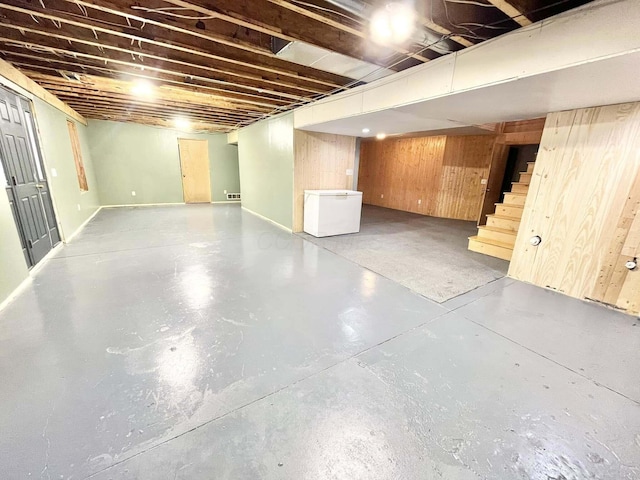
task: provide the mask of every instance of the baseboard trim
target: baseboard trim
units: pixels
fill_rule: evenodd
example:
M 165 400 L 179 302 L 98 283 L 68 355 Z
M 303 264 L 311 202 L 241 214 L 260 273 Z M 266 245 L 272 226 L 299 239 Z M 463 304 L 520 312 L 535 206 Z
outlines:
M 64 238 L 63 241 L 65 244 L 70 242 L 75 236 L 81 232 L 84 228 L 98 213 L 98 212 L 104 207 L 100 206 L 77 228 L 70 236 Z
M 215 204 L 239 204 L 242 202 L 239 200 L 233 200 L 231 201 L 213 201 L 210 203 Z
M 293 233 L 291 229 L 280 224 L 268 218 L 249 209 L 244 206 L 240 207 L 249 213 L 250 213 L 286 231 L 289 233 Z
M 156 203 L 134 204 L 120 204 L 108 205 L 104 205 L 100 208 L 110 208 L 133 207 L 146 207 L 159 206 L 182 205 L 187 205 L 183 202 L 177 202 L 173 203 Z

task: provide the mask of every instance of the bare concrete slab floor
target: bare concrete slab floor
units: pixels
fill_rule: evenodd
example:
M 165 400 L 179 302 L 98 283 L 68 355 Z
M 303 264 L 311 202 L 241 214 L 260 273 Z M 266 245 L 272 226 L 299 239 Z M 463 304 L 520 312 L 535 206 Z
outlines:
M 0 313 L 0 478 L 5 479 L 390 479 L 640 479 L 640 328 L 637 319 L 504 278 L 439 305 L 388 279 L 257 218 L 235 206 L 188 206 L 106 209 L 36 275 L 33 284 Z
M 442 302 L 504 277 L 508 269 L 508 261 L 468 251 L 468 237 L 478 234 L 475 222 L 437 218 L 363 204 L 361 227 L 360 233 L 319 238 L 303 233 L 302 237 L 369 269 L 395 281 L 436 302 Z

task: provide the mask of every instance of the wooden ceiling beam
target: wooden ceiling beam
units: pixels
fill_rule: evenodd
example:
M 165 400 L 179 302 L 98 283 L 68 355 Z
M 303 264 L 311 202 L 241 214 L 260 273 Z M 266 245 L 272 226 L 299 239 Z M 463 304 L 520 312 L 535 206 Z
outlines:
M 61 98 L 65 98 L 69 102 L 78 103 L 95 102 L 112 103 L 115 105 L 127 105 L 163 109 L 170 109 L 173 111 L 180 111 L 191 112 L 208 116 L 215 116 L 244 119 L 250 119 L 261 118 L 264 114 L 249 115 L 245 113 L 229 110 L 202 108 L 195 104 L 188 104 L 168 102 L 142 102 L 131 97 L 122 96 L 118 97 L 113 94 L 110 96 L 101 96 L 92 91 L 78 91 L 72 87 L 48 86 L 45 84 L 40 84 Z
M 13 64 L 26 71 L 29 75 L 41 73 L 48 75 L 54 74 L 59 76 L 61 71 L 72 72 L 83 76 L 93 73 L 108 79 L 121 79 L 125 77 L 131 79 L 143 79 L 160 86 L 166 86 L 209 96 L 214 99 L 233 102 L 243 105 L 243 108 L 260 111 L 286 105 L 290 101 L 264 96 L 230 91 L 206 85 L 193 79 L 181 81 L 167 74 L 159 73 L 150 76 L 138 68 L 128 68 L 113 69 L 87 63 L 72 62 L 56 57 L 46 57 L 5 50 L 0 53 Z
M 112 43 L 96 40 L 93 35 L 89 37 L 76 32 L 72 35 L 67 35 L 56 29 L 39 25 L 35 28 L 5 23 L 4 39 L 10 39 L 21 41 L 28 39 L 32 45 L 62 48 L 61 41 L 68 46 L 74 46 L 72 52 L 76 54 L 87 54 L 106 60 L 118 59 L 123 60 L 124 56 L 138 59 L 142 62 L 150 60 L 170 65 L 187 75 L 209 75 L 220 78 L 222 82 L 240 87 L 251 87 L 259 90 L 263 89 L 265 84 L 280 94 L 292 95 L 294 99 L 302 98 L 306 95 L 320 94 L 329 91 L 328 87 L 320 88 L 300 85 L 295 83 L 271 79 L 246 72 L 241 73 L 227 69 L 223 69 L 199 63 L 195 63 L 185 56 L 176 54 L 170 57 L 156 54 L 143 50 L 139 47 L 131 47 L 131 42 L 121 39 Z M 101 55 L 93 55 L 91 48 L 98 50 Z M 80 44 L 86 48 L 79 48 Z M 102 52 L 109 50 L 108 54 Z
M 238 1 L 234 0 L 218 0 L 214 2 L 178 0 L 163 0 L 163 2 L 198 13 L 204 17 L 222 20 L 278 38 L 290 41 L 300 41 L 385 67 L 385 60 L 391 52 L 398 52 L 423 62 L 430 61 L 426 56 L 414 54 L 402 46 L 375 46 L 370 42 L 361 42 L 367 38 L 366 34 L 357 28 L 342 24 L 336 25 L 326 25 L 308 16 L 306 9 L 302 14 L 293 8 L 284 8 L 267 0 Z
M 124 117 L 97 112 L 87 111 L 86 114 L 89 119 L 103 120 L 127 123 L 132 123 L 171 129 L 176 130 L 171 120 L 164 119 L 156 117 L 143 116 L 137 115 Z M 189 131 L 192 133 L 227 133 L 235 129 L 234 126 L 211 124 L 213 123 L 193 122 Z
M 474 43 L 468 39 L 458 34 L 457 34 L 441 25 L 423 16 L 419 16 L 419 21 L 421 25 L 442 35 L 451 39 L 452 40 L 465 47 L 469 47 L 474 45 Z
M 299 14 L 316 21 L 329 27 L 335 28 L 355 36 L 366 40 L 370 40 L 368 34 L 360 28 L 355 28 L 321 14 L 298 5 L 287 0 L 267 0 L 271 3 Z M 401 46 L 390 46 L 390 48 L 409 57 L 417 59 L 423 62 L 429 61 L 430 59 L 422 55 L 413 52 Z M 189 3 L 182 0 L 164 0 L 172 4 L 181 3 Z
M 340 83 L 325 80 L 311 76 L 304 76 L 297 72 L 262 65 L 258 62 L 251 63 L 220 55 L 212 54 L 205 50 L 196 46 L 156 37 L 152 38 L 137 34 L 127 32 L 125 26 L 111 26 L 107 28 L 99 22 L 87 17 L 81 21 L 77 20 L 77 16 L 72 16 L 64 12 L 53 14 L 49 11 L 32 5 L 27 8 L 7 3 L 0 3 L 0 10 L 10 11 L 20 15 L 26 15 L 29 19 L 14 18 L 14 21 L 25 20 L 30 20 L 29 24 L 33 24 L 32 17 L 50 20 L 55 23 L 67 25 L 88 30 L 90 35 L 97 37 L 98 33 L 121 37 L 136 42 L 155 46 L 168 51 L 174 50 L 196 56 L 205 58 L 223 63 L 228 63 L 250 69 L 257 70 L 280 76 L 289 77 L 301 81 L 333 88 L 338 87 L 347 82 L 346 78 Z M 20 0 L 8 0 L 18 3 Z M 8 19 L 4 18 L 6 24 Z
M 98 102 L 94 103 L 88 102 L 83 102 L 64 97 L 74 109 L 81 111 L 87 109 L 102 110 L 107 113 L 123 113 L 132 114 L 159 115 L 165 117 L 183 117 L 193 121 L 197 121 L 221 123 L 232 125 L 236 125 L 241 121 L 245 121 L 248 119 L 228 117 L 216 115 L 204 115 L 188 111 L 165 108 L 149 108 L 132 105 L 114 105 L 107 102 Z
M 79 81 L 44 74 L 32 73 L 29 77 L 49 89 L 66 89 L 70 92 L 79 92 L 112 98 L 118 98 L 123 97 L 136 99 L 144 103 L 158 103 L 169 102 L 174 104 L 193 105 L 203 109 L 231 111 L 249 116 L 259 116 L 269 111 L 269 109 L 251 110 L 245 109 L 232 102 L 208 98 L 204 95 L 187 92 L 183 92 L 178 89 L 167 88 L 162 86 L 156 87 L 150 100 L 134 96 L 131 90 L 131 85 L 127 82 L 119 80 L 88 76 L 81 76 Z
M 506 15 L 511 18 L 521 26 L 527 26 L 532 24 L 532 21 L 521 11 L 513 5 L 507 0 L 488 0 L 491 4 L 500 10 Z
M 230 82 L 204 76 L 202 72 L 190 68 L 185 71 L 172 70 L 158 66 L 163 64 L 152 64 L 135 61 L 137 53 L 125 54 L 119 54 L 113 53 L 109 58 L 80 51 L 77 45 L 71 49 L 62 47 L 60 43 L 56 47 L 50 46 L 40 48 L 51 53 L 67 56 L 67 58 L 89 60 L 106 65 L 110 64 L 128 68 L 166 74 L 183 78 L 191 78 L 198 79 L 204 82 L 224 86 L 236 92 L 242 90 L 264 94 L 296 101 L 311 100 L 311 98 L 277 90 L 273 90 L 258 86 L 242 84 L 234 84 Z M 5 30 L 0 36 L 0 44 L 4 43 L 10 46 L 18 46 L 33 53 L 35 48 L 41 45 L 36 41 L 26 41 L 15 35 L 7 36 L 13 32 Z
M 127 19 L 129 23 L 134 22 L 138 22 L 142 25 L 151 25 L 163 29 L 191 36 L 195 38 L 246 51 L 255 54 L 269 56 L 274 56 L 267 46 L 262 46 L 233 37 L 218 34 L 213 32 L 197 29 L 192 25 L 188 25 L 180 19 L 175 19 L 171 22 L 167 22 L 166 18 L 162 21 L 157 20 L 147 15 L 143 15 L 143 11 L 133 9 L 131 3 L 118 3 L 108 0 L 62 0 L 74 8 L 81 7 L 93 11 L 98 11 L 110 15 Z
M 154 99 L 164 101 L 170 101 L 188 103 L 196 103 L 204 108 L 217 108 L 245 112 L 249 114 L 260 114 L 270 110 L 272 106 L 257 108 L 252 107 L 248 108 L 231 100 L 212 96 L 198 92 L 187 91 L 180 88 L 164 85 L 155 85 L 154 90 Z M 32 76 L 36 81 L 54 85 L 71 86 L 83 89 L 91 89 L 102 92 L 107 95 L 131 95 L 132 83 L 123 80 L 90 75 L 79 75 L 79 80 L 70 80 L 57 75 L 33 73 Z

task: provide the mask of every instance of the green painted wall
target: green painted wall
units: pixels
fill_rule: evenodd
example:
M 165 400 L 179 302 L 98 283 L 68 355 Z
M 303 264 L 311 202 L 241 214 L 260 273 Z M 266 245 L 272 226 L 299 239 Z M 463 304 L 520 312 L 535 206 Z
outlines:
M 178 145 L 178 138 L 208 139 L 211 179 L 212 201 L 226 201 L 225 189 L 230 193 L 240 193 L 237 146 L 227 145 L 226 134 L 190 134 L 168 129 L 126 123 L 96 120 L 90 120 L 88 129 L 90 146 L 99 188 L 99 197 L 102 205 L 146 204 L 157 203 L 183 203 L 183 194 Z
M 76 123 L 89 190 L 85 192 L 80 191 L 67 123 L 68 118 L 63 112 L 38 99 L 34 100 L 36 117 L 47 174 L 59 224 L 65 239 L 69 238 L 99 207 L 98 191 L 91 154 L 88 144 L 87 127 L 77 122 Z M 55 169 L 56 176 L 52 175 Z
M 0 190 L 0 303 L 12 293 L 28 275 L 27 265 L 22 250 L 18 234 L 5 190 L 4 177 L 0 181 L 2 187 Z
M 293 189 L 294 143 L 293 113 L 289 113 L 258 122 L 240 130 L 238 140 L 240 176 L 240 180 L 243 186 L 242 195 L 242 206 L 275 222 L 287 228 L 292 229 L 293 211 Z

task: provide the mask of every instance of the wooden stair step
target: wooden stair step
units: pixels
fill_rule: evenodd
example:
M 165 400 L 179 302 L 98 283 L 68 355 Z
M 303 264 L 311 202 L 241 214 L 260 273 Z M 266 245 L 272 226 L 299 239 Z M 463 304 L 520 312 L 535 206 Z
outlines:
M 519 220 L 521 219 L 523 211 L 523 206 L 516 205 L 512 205 L 501 203 L 496 204 L 495 214 L 503 217 L 507 217 Z
M 526 198 L 526 194 L 518 192 L 505 192 L 504 197 L 504 203 L 508 205 L 524 206 Z
M 521 173 L 519 179 L 519 183 L 523 183 L 529 185 L 531 181 L 532 175 L 531 173 Z
M 512 185 L 510 194 L 511 193 L 522 193 L 526 194 L 528 193 L 529 185 L 527 184 L 517 182 L 513 182 Z
M 526 173 L 533 173 L 534 168 L 535 164 L 535 162 L 527 162 L 527 168 Z
M 483 226 L 478 226 L 478 237 L 485 239 L 494 240 L 509 245 L 513 247 L 515 243 L 517 235 L 517 231 L 490 226 L 485 225 Z
M 513 250 L 512 246 L 502 242 L 485 238 L 481 238 L 477 236 L 469 237 L 469 244 L 468 249 L 475 252 L 510 261 Z
M 487 217 L 487 226 L 490 227 L 497 228 L 505 230 L 510 230 L 516 232 L 518 231 L 520 224 L 520 219 L 516 219 L 508 217 L 504 217 L 499 215 L 493 214 L 488 214 Z

